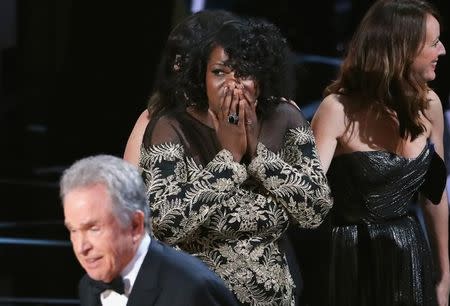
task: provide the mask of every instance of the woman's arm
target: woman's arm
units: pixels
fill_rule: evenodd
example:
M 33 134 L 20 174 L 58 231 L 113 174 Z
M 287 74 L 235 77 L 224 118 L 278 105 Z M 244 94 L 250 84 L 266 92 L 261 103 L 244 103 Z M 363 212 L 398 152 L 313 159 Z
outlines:
M 142 149 L 142 155 L 139 166 L 143 169 L 143 178 L 147 188 L 147 193 L 152 211 L 153 232 L 157 238 L 172 245 L 177 244 L 190 237 L 204 222 L 234 194 L 238 186 L 247 179 L 247 172 L 244 166 L 234 161 L 231 152 L 224 150 L 220 151 L 204 168 L 195 163 L 194 159 L 188 156 L 179 138 L 179 132 L 176 128 L 176 122 L 161 117 L 158 121 L 151 136 L 151 144 Z
M 311 122 L 311 126 L 315 138 L 317 150 L 322 163 L 323 171 L 327 172 L 335 153 L 338 142 L 338 138 L 344 134 L 345 130 L 345 120 L 344 107 L 338 100 L 338 96 L 333 94 L 326 97 L 319 106 Z
M 150 120 L 150 115 L 148 110 L 144 110 L 138 118 L 128 139 L 124 152 L 123 159 L 135 165 L 138 165 L 140 156 L 140 150 L 145 130 Z
M 448 235 L 449 231 L 448 224 L 448 218 L 449 214 L 447 194 L 444 190 L 440 203 L 434 206 L 430 201 L 425 199 L 422 203 L 422 206 L 433 251 L 436 257 L 438 277 L 437 289 L 438 305 L 448 305 L 450 285 L 449 255 L 448 250 Z M 434 146 L 436 152 L 442 159 L 444 150 L 443 145 L 443 137 L 444 125 L 442 105 L 438 97 L 434 92 L 430 92 L 431 102 L 426 114 L 432 125 L 430 139 Z
M 315 228 L 321 224 L 332 205 L 332 200 L 329 186 L 318 156 L 313 135 L 308 122 L 303 118 L 301 125 L 296 128 L 290 129 L 286 132 L 281 149 L 278 153 L 271 152 L 262 143 L 258 143 L 257 150 L 257 154 L 248 167 L 248 172 L 257 179 L 277 202 L 284 206 L 291 216 L 298 222 L 301 227 L 308 228 Z M 300 112 L 297 113 L 301 116 Z

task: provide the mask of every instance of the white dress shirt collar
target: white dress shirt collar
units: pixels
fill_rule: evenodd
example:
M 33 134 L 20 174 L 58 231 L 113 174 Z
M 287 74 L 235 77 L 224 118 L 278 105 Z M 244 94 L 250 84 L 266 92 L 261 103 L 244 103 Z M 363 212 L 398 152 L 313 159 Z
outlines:
M 143 238 L 138 248 L 136 253 L 133 258 L 130 262 L 121 273 L 122 278 L 124 283 L 124 294 L 122 295 L 116 292 L 111 290 L 107 290 L 101 293 L 100 298 L 103 306 L 126 306 L 131 291 L 134 284 L 143 261 L 147 253 L 151 240 L 150 236 L 146 233 Z
M 122 278 L 124 282 L 125 288 L 125 296 L 129 296 L 136 279 L 141 266 L 144 259 L 147 253 L 151 240 L 150 236 L 146 233 L 143 238 L 140 244 L 134 257 L 121 273 Z

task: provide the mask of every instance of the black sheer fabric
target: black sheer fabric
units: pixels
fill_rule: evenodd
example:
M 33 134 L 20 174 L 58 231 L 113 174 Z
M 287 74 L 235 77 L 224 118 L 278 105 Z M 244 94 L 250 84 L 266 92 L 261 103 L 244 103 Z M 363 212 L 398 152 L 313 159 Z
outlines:
M 214 158 L 214 157 L 221 149 L 220 145 L 217 140 L 214 129 L 210 128 L 194 118 L 182 109 L 171 111 L 152 120 L 146 130 L 143 141 L 144 147 L 166 143 L 179 143 L 183 145 L 187 156 L 192 156 L 199 163 L 204 166 Z M 303 115 L 298 109 L 288 103 L 282 102 L 272 115 L 265 119 L 262 125 L 259 141 L 265 145 L 267 149 L 273 152 L 277 152 L 281 149 L 285 135 L 288 130 L 307 126 L 309 130 L 309 123 Z
M 290 222 L 305 228 L 311 228 L 319 225 L 331 206 L 331 194 L 316 151 L 312 132 L 306 119 L 296 107 L 282 101 L 271 115 L 262 122 L 256 158 L 245 163 L 234 163 L 231 153 L 221 148 L 214 130 L 194 118 L 184 111 L 172 111 L 154 119 L 147 128 L 142 146 L 140 163 L 148 190 L 149 201 L 153 212 L 153 232 L 157 238 L 197 256 L 222 277 L 243 305 L 293 305 L 295 298 L 296 269 L 289 268 L 285 245 L 279 245 Z
M 417 158 L 407 158 L 383 151 L 355 152 L 334 157 L 328 173 L 329 182 L 332 189 L 335 203 L 331 216 L 332 220 L 330 278 L 330 305 L 349 306 L 364 306 L 415 305 L 428 306 L 436 304 L 431 255 L 424 235 L 415 217 L 408 215 L 408 209 L 413 197 L 424 183 L 427 177 L 431 178 L 429 171 L 432 160 L 439 158 L 431 145 L 427 145 Z M 444 187 L 442 183 L 438 188 L 427 189 L 432 199 L 441 198 Z M 434 171 L 434 175 L 442 175 L 442 170 Z

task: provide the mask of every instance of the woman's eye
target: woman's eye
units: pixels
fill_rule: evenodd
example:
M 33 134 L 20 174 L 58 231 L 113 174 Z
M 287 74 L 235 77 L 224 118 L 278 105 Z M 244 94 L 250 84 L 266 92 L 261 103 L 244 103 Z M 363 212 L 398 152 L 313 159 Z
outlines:
M 212 72 L 214 75 L 220 75 L 224 74 L 224 71 L 220 69 L 213 69 Z

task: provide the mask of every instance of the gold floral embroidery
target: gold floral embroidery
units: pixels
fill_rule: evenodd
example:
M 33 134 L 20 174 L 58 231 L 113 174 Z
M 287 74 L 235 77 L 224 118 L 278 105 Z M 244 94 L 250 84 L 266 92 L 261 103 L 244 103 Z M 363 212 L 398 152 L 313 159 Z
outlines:
M 288 226 L 290 214 L 302 227 L 310 228 L 318 226 L 331 206 L 330 192 L 315 149 L 313 136 L 308 125 L 288 131 L 284 140 L 282 149 L 276 153 L 270 152 L 261 142 L 257 148 L 257 155 L 248 167 L 235 162 L 230 152 L 222 150 L 204 167 L 195 163 L 193 159 L 185 154 L 183 146 L 179 144 L 168 143 L 141 149 L 140 166 L 144 169 L 142 173 L 153 212 L 153 232 L 157 238 L 198 257 L 211 267 L 215 272 L 223 278 L 241 303 L 249 305 L 294 305 L 294 283 L 288 268 L 286 258 L 281 252 L 277 242 Z

